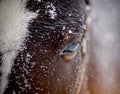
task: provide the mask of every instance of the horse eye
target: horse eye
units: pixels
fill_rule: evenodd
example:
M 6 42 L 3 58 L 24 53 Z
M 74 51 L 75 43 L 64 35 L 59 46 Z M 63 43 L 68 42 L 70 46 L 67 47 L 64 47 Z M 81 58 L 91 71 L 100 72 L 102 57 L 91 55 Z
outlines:
M 77 53 L 77 51 L 79 47 L 79 43 L 75 42 L 72 42 L 68 44 L 64 47 L 66 48 L 62 48 L 64 49 L 60 52 L 60 55 L 63 60 L 68 62 L 74 59 Z

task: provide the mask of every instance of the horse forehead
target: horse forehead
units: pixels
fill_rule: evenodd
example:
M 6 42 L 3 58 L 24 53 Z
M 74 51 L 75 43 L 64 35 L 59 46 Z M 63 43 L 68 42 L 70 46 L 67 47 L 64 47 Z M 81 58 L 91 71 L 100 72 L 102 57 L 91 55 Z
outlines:
M 39 16 L 37 20 L 39 20 L 40 19 L 43 23 L 45 20 L 46 24 L 60 24 L 75 23 L 79 23 L 79 25 L 82 25 L 84 22 L 84 18 L 85 16 L 84 11 L 85 13 L 84 8 L 85 8 L 84 5 L 83 0 L 68 0 L 70 1 L 66 0 L 67 1 L 59 0 L 39 0 L 41 1 L 35 0 L 28 0 L 26 4 L 26 9 L 27 9 L 32 12 L 37 13 Z
M 66 6 L 67 1 L 63 2 L 62 1 L 62 0 L 44 0 L 29 0 L 26 4 L 26 9 L 28 9 L 30 11 L 38 14 L 38 16 L 30 21 L 28 27 L 29 33 L 30 31 L 30 36 L 35 38 L 32 38 L 33 40 L 37 38 L 34 37 L 40 37 L 38 39 L 39 43 L 40 41 L 44 41 L 49 38 L 52 38 L 52 39 L 49 39 L 49 41 L 53 41 L 54 43 L 53 39 L 57 41 L 59 41 L 59 39 L 56 39 L 56 35 L 57 36 L 61 36 L 63 39 L 64 41 L 64 37 L 66 37 L 67 36 L 63 36 L 67 33 L 81 33 L 82 36 L 83 30 L 82 32 L 84 21 L 84 17 L 82 7 L 81 9 L 82 11 L 76 8 L 71 8 L 71 10 L 67 9 L 68 8 L 63 8 L 65 4 Z M 71 2 L 73 1 L 68 1 Z M 41 40 L 40 38 L 41 36 Z M 78 5 L 79 7 L 79 4 Z M 79 11 L 76 11 L 77 10 Z M 52 37 L 51 36 L 52 34 Z

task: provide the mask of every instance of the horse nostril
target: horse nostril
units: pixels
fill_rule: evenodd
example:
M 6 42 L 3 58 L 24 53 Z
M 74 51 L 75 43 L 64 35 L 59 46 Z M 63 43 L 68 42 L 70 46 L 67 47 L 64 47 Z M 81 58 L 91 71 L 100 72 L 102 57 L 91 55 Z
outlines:
M 68 62 L 74 59 L 77 53 L 78 47 L 79 47 L 79 43 L 75 42 L 72 42 L 67 45 L 65 47 L 60 53 L 60 55 L 63 60 Z

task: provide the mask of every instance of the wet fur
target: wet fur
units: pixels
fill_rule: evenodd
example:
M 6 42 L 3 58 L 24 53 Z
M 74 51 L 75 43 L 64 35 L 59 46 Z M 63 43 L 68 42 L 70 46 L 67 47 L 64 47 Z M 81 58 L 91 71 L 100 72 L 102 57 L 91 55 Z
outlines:
M 44 91 L 37 90 L 39 91 L 37 92 L 46 92 L 42 94 L 44 94 L 48 91 L 47 86 L 51 88 L 52 85 L 51 93 L 54 94 L 63 94 L 68 91 L 66 89 L 70 90 L 72 89 L 68 86 L 73 84 L 73 88 L 76 84 L 76 80 L 74 79 L 78 79 L 78 73 L 81 71 L 75 68 L 81 65 L 82 61 L 80 58 L 81 58 L 81 53 L 79 50 L 79 60 L 76 62 L 73 61 L 68 65 L 63 62 L 59 59 L 59 55 L 58 53 L 62 48 L 65 45 L 73 39 L 66 39 L 66 35 L 70 34 L 69 33 L 69 30 L 72 29 L 76 32 L 82 35 L 83 34 L 82 27 L 84 23 L 85 14 L 84 9 L 85 5 L 84 4 L 84 0 L 41 0 L 44 2 L 38 3 L 38 0 L 6 0 L 2 0 L 0 3 L 0 41 L 1 65 L 1 69 L 2 73 L 1 77 L 0 86 L 1 94 L 5 91 L 7 85 L 7 89 L 5 93 L 6 94 L 12 94 L 15 88 L 16 90 L 15 92 L 19 92 L 22 94 L 32 94 L 36 93 L 36 87 L 37 85 L 41 88 L 44 88 Z M 28 61 L 26 61 L 27 57 L 24 57 L 30 52 L 32 57 L 32 61 L 36 61 L 35 67 L 30 70 L 34 73 L 27 75 L 28 78 L 34 78 L 34 80 L 30 81 L 30 79 L 27 79 L 30 83 L 29 84 L 38 84 L 33 86 L 31 90 L 30 91 L 28 87 L 25 87 L 25 85 L 29 85 L 24 82 L 26 80 L 20 75 L 25 75 L 26 73 L 25 67 L 28 66 L 28 70 L 29 72 L 31 66 Z M 54 18 L 56 19 L 51 19 L 49 13 L 45 14 L 45 5 L 49 4 L 50 3 L 51 3 L 55 6 L 57 14 L 58 15 Z M 47 79 L 45 75 L 44 77 L 46 71 L 43 71 L 43 68 L 38 68 L 38 66 L 43 66 L 43 65 L 49 69 L 45 69 L 48 71 Z M 20 50 L 22 49 L 22 45 L 24 45 L 24 41 L 26 44 L 26 48 L 21 51 Z M 57 78 L 61 79 L 61 83 L 58 87 Z M 63 26 L 67 26 L 65 30 L 61 30 Z M 46 85 L 43 85 L 36 82 L 38 81 L 42 81 L 40 82 Z M 10 79 L 8 84 L 8 77 L 10 73 Z M 51 77 L 50 73 L 52 72 L 54 73 Z M 20 82 L 21 86 L 16 82 Z M 56 71 L 52 70 L 56 68 Z M 23 89 L 19 88 L 21 87 L 25 88 Z M 30 62 L 31 65 L 33 63 L 31 62 Z M 50 86 L 47 84 L 50 83 Z M 21 56 L 26 55 L 23 57 Z M 14 65 L 13 69 L 12 67 Z M 82 38 L 81 36 L 80 39 Z M 54 62 L 52 61 L 55 60 Z M 17 89 L 16 88 L 17 85 Z

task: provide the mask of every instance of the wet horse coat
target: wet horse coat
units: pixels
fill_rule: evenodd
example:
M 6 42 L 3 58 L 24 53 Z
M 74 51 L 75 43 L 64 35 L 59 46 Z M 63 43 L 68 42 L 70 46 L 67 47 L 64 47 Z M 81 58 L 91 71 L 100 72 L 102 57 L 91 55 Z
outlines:
M 77 41 L 81 42 L 84 34 L 83 27 L 85 19 L 85 5 L 84 0 L 12 0 L 14 1 L 6 0 L 1 0 L 0 3 L 0 41 L 1 63 L 1 71 L 0 92 L 4 94 L 74 94 L 79 86 L 78 82 L 79 83 L 82 66 L 82 45 L 80 44 L 78 49 L 77 54 L 73 60 L 69 62 L 64 61 L 60 56 L 61 50 L 68 44 L 77 40 Z M 74 36 L 75 33 L 78 36 Z

